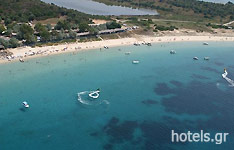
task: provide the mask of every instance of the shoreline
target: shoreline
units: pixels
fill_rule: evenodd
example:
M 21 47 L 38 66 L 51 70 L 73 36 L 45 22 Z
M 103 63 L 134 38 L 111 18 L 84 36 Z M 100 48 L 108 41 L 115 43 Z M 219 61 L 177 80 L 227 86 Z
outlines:
M 59 54 L 71 52 L 77 52 L 87 50 L 104 48 L 104 46 L 106 46 L 110 48 L 113 47 L 132 45 L 135 43 L 158 43 L 179 42 L 199 42 L 219 41 L 223 41 L 234 42 L 234 36 L 200 36 L 196 35 L 198 36 L 160 36 L 156 37 L 150 36 L 141 36 L 134 38 L 133 37 L 129 38 L 113 39 L 100 41 L 96 41 L 80 43 L 79 42 L 73 43 L 62 44 L 54 46 L 50 46 L 36 47 L 35 48 L 29 47 L 21 47 L 13 49 L 8 49 L 9 51 L 13 53 L 12 58 L 6 59 L 8 58 L 2 59 L 0 59 L 0 64 L 13 62 L 18 61 L 19 61 L 20 58 L 24 60 L 38 57 L 42 57 L 50 55 L 54 55 Z

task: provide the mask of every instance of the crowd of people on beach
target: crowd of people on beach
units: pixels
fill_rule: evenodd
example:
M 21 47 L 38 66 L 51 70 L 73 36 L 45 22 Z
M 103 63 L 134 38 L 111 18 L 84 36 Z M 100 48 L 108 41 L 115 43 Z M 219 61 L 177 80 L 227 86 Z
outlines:
M 26 52 L 14 54 L 12 53 L 4 53 L 4 54 L 0 56 L 0 60 L 7 61 L 19 60 L 20 62 L 24 62 L 23 59 L 27 57 L 34 56 L 40 56 L 45 55 L 43 56 L 56 53 L 68 51 L 69 49 L 69 47 L 67 46 L 61 49 L 56 49 L 53 47 L 43 50 L 39 48 L 37 48 L 34 50 L 30 50 Z M 82 48 L 80 47 L 75 47 L 75 50 L 79 50 Z
M 13 49 L 5 50 L 1 50 L 0 53 L 0 62 L 6 62 L 15 60 L 17 61 L 24 62 L 23 58 L 24 59 L 30 57 L 46 56 L 47 55 L 60 53 L 67 52 L 73 52 L 81 50 L 93 49 L 102 48 L 107 49 L 110 47 L 125 45 L 130 45 L 132 44 L 136 46 L 142 45 L 146 45 L 151 46 L 151 42 L 168 42 L 191 41 L 234 41 L 233 37 L 226 38 L 228 37 L 221 37 L 199 36 L 187 36 L 169 36 L 167 37 L 150 37 L 132 38 L 118 39 L 108 40 L 98 41 L 79 43 L 73 43 L 69 44 L 67 43 L 60 45 L 53 46 L 35 47 L 36 48 L 28 47 L 24 47 Z

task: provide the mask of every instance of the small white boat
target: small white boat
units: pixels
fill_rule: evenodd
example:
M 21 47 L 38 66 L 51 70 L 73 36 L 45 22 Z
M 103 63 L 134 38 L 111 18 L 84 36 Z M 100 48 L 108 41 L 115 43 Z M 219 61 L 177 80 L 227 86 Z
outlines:
M 132 53 L 130 52 L 125 52 L 125 55 L 130 55 Z
M 224 77 L 225 79 L 228 74 L 226 69 L 224 69 L 224 73 L 222 75 L 223 79 Z
M 100 89 L 97 89 L 97 90 L 90 93 L 89 92 L 89 97 L 94 98 L 92 99 L 97 99 L 99 97 Z
M 105 49 L 109 49 L 109 47 L 108 46 L 104 46 Z
M 132 63 L 135 64 L 139 64 L 141 62 L 138 60 L 133 60 Z
M 25 108 L 29 108 L 29 104 L 25 101 L 22 103 Z
M 198 57 L 195 57 L 192 59 L 197 60 L 198 60 Z
M 206 42 L 204 42 L 203 45 L 210 45 Z
M 24 62 L 24 61 L 21 57 L 19 60 L 20 62 Z
M 209 60 L 211 58 L 207 57 L 204 57 L 204 60 Z
M 175 50 L 171 50 L 170 53 L 171 54 L 176 54 L 176 51 Z

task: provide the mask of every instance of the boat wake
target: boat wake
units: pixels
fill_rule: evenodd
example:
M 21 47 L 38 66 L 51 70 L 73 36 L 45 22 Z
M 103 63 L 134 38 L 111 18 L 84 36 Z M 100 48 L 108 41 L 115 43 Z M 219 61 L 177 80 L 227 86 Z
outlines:
M 229 86 L 234 87 L 234 81 L 231 79 L 227 77 L 228 73 L 226 69 L 224 69 L 224 74 L 223 72 L 222 76 L 229 84 Z
M 86 105 L 95 105 L 93 106 L 98 105 L 104 104 L 109 105 L 109 101 L 105 100 L 102 100 L 99 96 L 98 98 L 94 98 L 90 97 L 90 93 L 94 93 L 97 91 L 82 91 L 84 92 L 79 92 L 78 95 L 78 101 L 83 104 Z

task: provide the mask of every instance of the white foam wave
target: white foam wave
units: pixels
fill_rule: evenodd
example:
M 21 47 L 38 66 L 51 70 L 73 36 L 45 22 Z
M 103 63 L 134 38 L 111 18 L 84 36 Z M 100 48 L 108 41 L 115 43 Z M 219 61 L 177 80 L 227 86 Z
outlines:
M 94 92 L 96 91 L 82 91 L 84 92 L 79 92 L 78 95 L 78 101 L 83 104 L 88 105 L 98 105 L 103 104 L 103 103 L 108 105 L 110 104 L 109 101 L 105 100 L 103 100 L 100 98 L 94 99 L 90 97 L 89 98 L 89 93 Z
M 228 73 L 226 70 L 225 70 L 223 74 L 222 73 L 222 77 L 231 85 L 228 86 L 234 87 L 234 81 L 231 79 L 227 77 Z

